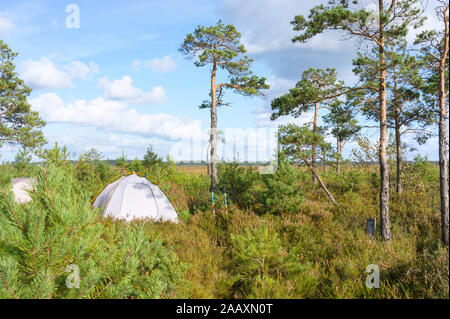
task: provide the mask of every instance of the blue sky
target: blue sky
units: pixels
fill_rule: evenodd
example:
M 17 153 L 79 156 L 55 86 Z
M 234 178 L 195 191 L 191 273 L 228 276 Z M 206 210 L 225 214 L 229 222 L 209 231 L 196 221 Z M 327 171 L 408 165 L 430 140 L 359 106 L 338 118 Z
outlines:
M 266 98 L 238 96 L 229 91 L 225 97 L 233 106 L 220 109 L 218 125 L 225 137 L 222 152 L 224 158 L 233 159 L 240 148 L 247 151 L 239 158 L 256 159 L 251 149 L 264 148 L 257 159 L 263 160 L 273 146 L 272 133 L 277 124 L 294 121 L 300 125 L 311 120 L 312 113 L 297 119 L 284 118 L 274 122 L 270 121 L 270 100 L 284 93 L 293 86 L 304 70 L 310 67 L 336 67 L 342 80 L 353 82 L 351 62 L 358 44 L 341 40 L 337 33 L 325 33 L 302 45 L 292 44 L 290 40 L 294 34 L 289 23 L 296 14 L 308 14 L 310 8 L 320 2 L 288 0 L 207 0 L 185 1 L 171 0 L 121 1 L 117 0 L 71 1 L 50 0 L 40 1 L 2 0 L 0 7 L 0 36 L 20 56 L 16 59 L 17 71 L 33 90 L 29 102 L 48 123 L 44 130 L 50 148 L 55 141 L 71 149 L 74 159 L 83 151 L 96 146 L 107 158 L 115 159 L 124 151 L 130 159 L 143 156 L 149 143 L 161 155 L 170 155 L 176 160 L 194 160 L 205 159 L 210 112 L 197 107 L 209 94 L 209 69 L 196 67 L 177 52 L 186 34 L 193 31 L 197 25 L 213 25 L 219 19 L 236 25 L 250 56 L 255 59 L 253 70 L 257 75 L 266 77 L 271 86 Z M 73 12 L 66 12 L 66 7 L 71 4 L 77 5 L 80 13 L 80 28 L 67 28 L 66 19 Z M 419 151 L 433 160 L 437 159 L 437 141 L 433 138 L 425 146 L 418 146 Z M 0 160 L 14 160 L 15 148 L 2 147 Z M 376 130 L 366 130 L 365 134 L 375 141 L 377 136 Z M 426 27 L 433 27 L 437 24 L 431 13 Z M 354 143 L 348 142 L 344 154 L 349 155 Z M 334 138 L 327 138 L 334 146 Z M 193 137 L 202 137 L 198 143 Z M 412 141 L 411 137 L 406 136 L 405 141 Z

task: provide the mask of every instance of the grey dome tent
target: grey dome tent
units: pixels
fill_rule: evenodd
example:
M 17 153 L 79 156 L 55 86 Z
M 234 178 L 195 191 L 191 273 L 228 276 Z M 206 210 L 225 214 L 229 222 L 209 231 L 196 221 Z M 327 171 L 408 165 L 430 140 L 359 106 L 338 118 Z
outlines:
M 101 208 L 101 212 L 104 217 L 110 217 L 118 219 L 123 219 L 127 221 L 150 218 L 156 221 L 167 221 L 178 222 L 178 216 L 175 210 L 169 200 L 159 187 L 153 184 L 143 177 L 140 177 L 135 174 L 122 176 L 114 182 L 106 186 L 102 192 L 96 197 L 93 203 L 93 207 L 97 208 Z

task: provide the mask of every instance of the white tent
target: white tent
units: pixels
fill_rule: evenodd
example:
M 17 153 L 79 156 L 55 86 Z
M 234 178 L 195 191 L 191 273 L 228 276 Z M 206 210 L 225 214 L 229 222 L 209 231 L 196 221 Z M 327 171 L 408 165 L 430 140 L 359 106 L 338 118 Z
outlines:
M 158 186 L 151 183 L 145 178 L 133 174 L 131 175 L 123 176 L 114 182 L 106 186 L 104 190 L 98 195 L 93 203 L 93 207 L 102 209 L 102 215 L 105 217 L 110 217 L 129 221 L 137 219 L 141 219 L 150 218 L 156 221 L 167 221 L 178 222 L 178 215 L 168 199 Z
M 14 195 L 15 201 L 20 204 L 22 204 L 28 202 L 32 200 L 27 191 L 28 190 L 32 190 L 35 182 L 35 180 L 31 178 L 13 178 L 12 181 L 12 191 Z

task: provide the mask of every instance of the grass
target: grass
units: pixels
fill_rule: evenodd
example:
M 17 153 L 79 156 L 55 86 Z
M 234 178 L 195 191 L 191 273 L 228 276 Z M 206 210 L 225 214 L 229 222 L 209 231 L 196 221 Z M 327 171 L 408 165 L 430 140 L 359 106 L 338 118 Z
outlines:
M 366 218 L 378 218 L 378 188 L 379 178 L 375 167 L 345 167 L 339 176 L 331 167 L 320 171 L 324 181 L 339 203 L 339 208 L 332 205 L 320 188 L 313 183 L 309 171 L 286 164 L 280 165 L 276 175 L 258 175 L 256 168 L 228 164 L 219 166 L 219 178 L 229 191 L 229 211 L 225 213 L 222 194 L 216 194 L 216 213 L 212 214 L 209 193 L 209 181 L 202 167 L 177 167 L 171 164 L 141 169 L 143 173 L 155 180 L 170 198 L 180 217 L 180 224 L 143 222 L 132 222 L 142 243 L 161 243 L 162 247 L 134 244 L 139 256 L 146 256 L 146 250 L 156 250 L 164 258 L 166 266 L 155 269 L 149 266 L 155 261 L 147 258 L 137 262 L 135 269 L 121 268 L 121 258 L 126 256 L 126 245 L 120 244 L 120 238 L 133 231 L 128 224 L 98 218 L 90 223 L 100 228 L 93 236 L 100 236 L 104 244 L 115 248 L 115 257 L 108 260 L 108 267 L 114 269 L 118 282 L 126 283 L 129 275 L 136 288 L 128 293 L 127 298 L 157 297 L 162 298 L 186 297 L 191 298 L 449 298 L 449 249 L 440 245 L 440 228 L 438 170 L 437 164 L 420 161 L 406 165 L 404 179 L 404 194 L 396 195 L 393 184 L 390 204 L 393 239 L 390 243 L 380 240 L 379 229 L 375 239 L 365 234 Z M 60 207 L 87 207 L 85 201 L 103 186 L 108 177 L 114 175 L 115 169 L 111 167 L 99 169 L 93 163 L 82 169 L 75 164 L 62 169 L 50 168 L 49 174 L 57 170 L 61 180 L 72 180 L 73 189 L 66 198 L 59 198 Z M 97 277 L 100 281 L 92 289 L 103 294 L 90 293 L 81 297 L 122 297 L 114 285 L 107 286 L 108 278 L 99 267 Z M 21 175 L 37 175 L 41 168 L 30 167 L 24 172 L 19 172 L 9 165 L 2 165 L 0 171 L 1 188 L 7 188 L 11 177 Z M 370 289 L 365 286 L 367 275 L 366 266 L 376 264 L 380 270 L 380 289 Z M 5 234 L 9 232 L 2 223 L 0 227 L 0 258 L 16 257 Z M 37 206 L 30 205 L 17 209 L 25 214 L 36 214 L 40 211 Z M 57 298 L 71 297 L 59 286 L 50 296 Z M 104 246 L 92 247 L 92 254 L 105 255 Z M 1 217 L 6 219 L 10 210 L 3 204 Z M 50 205 L 46 208 L 50 215 L 59 209 Z M 43 203 L 46 195 L 39 193 L 36 199 Z M 64 272 L 56 273 L 56 278 L 66 278 Z M 12 297 L 4 289 L 1 297 Z M 60 182 L 55 182 L 55 195 Z M 167 291 L 162 287 L 176 287 Z

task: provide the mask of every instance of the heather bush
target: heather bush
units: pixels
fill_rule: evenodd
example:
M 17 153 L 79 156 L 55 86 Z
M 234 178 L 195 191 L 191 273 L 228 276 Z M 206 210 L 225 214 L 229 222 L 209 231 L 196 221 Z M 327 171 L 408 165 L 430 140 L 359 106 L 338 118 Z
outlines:
M 365 187 L 369 186 L 367 183 L 368 176 L 361 170 L 348 170 L 340 173 L 339 175 L 334 172 L 330 173 L 328 178 L 329 182 L 328 185 L 334 193 L 342 194 L 348 192 L 357 192 Z

